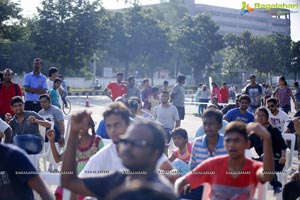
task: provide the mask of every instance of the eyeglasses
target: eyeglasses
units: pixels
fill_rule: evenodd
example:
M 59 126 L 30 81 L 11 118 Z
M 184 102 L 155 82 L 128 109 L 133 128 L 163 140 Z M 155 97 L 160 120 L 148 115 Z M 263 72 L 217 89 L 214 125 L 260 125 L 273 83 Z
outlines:
M 132 147 L 141 148 L 148 146 L 150 146 L 150 144 L 145 140 L 134 140 L 124 139 L 120 139 L 118 143 L 118 144 L 125 145 L 130 144 Z
M 268 105 L 267 108 L 274 108 L 276 106 L 274 105 Z

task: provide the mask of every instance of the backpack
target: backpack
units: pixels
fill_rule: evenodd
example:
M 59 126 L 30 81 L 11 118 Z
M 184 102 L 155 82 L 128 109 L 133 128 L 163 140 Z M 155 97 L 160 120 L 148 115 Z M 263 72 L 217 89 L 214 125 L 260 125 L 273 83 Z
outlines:
M 15 96 L 19 96 L 18 88 L 18 84 L 16 83 L 11 83 L 14 85 L 15 89 Z M 2 88 L 2 84 L 3 84 L 1 81 L 0 86 L 0 91 Z

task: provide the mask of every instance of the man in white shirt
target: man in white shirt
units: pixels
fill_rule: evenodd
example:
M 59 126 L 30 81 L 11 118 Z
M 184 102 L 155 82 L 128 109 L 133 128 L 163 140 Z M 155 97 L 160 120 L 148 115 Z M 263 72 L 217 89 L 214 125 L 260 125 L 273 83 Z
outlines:
M 277 128 L 282 132 L 284 132 L 286 128 L 285 125 L 285 123 L 289 120 L 289 116 L 283 111 L 280 109 L 278 109 L 278 100 L 275 98 L 270 98 L 268 99 L 267 100 L 267 106 L 269 113 L 269 122 L 272 126 Z

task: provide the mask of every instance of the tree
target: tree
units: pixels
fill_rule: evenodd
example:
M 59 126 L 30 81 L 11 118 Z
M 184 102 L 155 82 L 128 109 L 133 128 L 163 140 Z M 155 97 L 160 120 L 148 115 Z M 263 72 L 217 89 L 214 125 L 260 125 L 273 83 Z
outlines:
M 291 69 L 289 71 L 294 74 L 294 79 L 296 82 L 298 74 L 298 73 L 300 70 L 300 41 L 296 42 L 292 42 L 291 61 L 292 59 L 291 65 Z
M 212 63 L 212 57 L 215 52 L 223 48 L 223 41 L 222 36 L 217 33 L 219 27 L 213 22 L 209 16 L 202 14 L 195 17 L 186 16 L 183 20 L 182 25 L 178 28 L 177 33 L 177 47 L 180 48 L 182 58 L 186 60 L 189 65 L 193 67 L 194 73 L 195 81 L 199 83 L 201 79 L 200 74 L 205 73 L 205 67 Z

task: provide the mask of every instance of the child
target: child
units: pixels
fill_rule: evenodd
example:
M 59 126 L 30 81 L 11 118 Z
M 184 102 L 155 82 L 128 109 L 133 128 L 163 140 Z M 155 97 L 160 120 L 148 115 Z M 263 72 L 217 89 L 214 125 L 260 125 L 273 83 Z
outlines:
M 181 176 L 185 174 L 189 171 L 189 166 L 188 164 L 190 160 L 192 149 L 192 144 L 188 142 L 188 135 L 185 129 L 179 128 L 177 128 L 172 131 L 171 136 L 173 140 L 174 145 L 178 148 L 174 150 L 171 156 L 169 157 L 169 161 L 172 162 L 172 166 L 178 170 Z
M 91 136 L 88 132 L 84 133 L 84 131 L 82 134 L 77 145 L 76 155 L 77 167 L 77 172 L 79 175 L 79 173 L 85 166 L 91 156 L 93 155 L 105 145 L 101 139 L 101 137 L 96 135 L 95 132 L 94 126 L 95 126 L 94 122 L 91 118 L 89 124 L 92 131 L 92 135 Z M 54 129 L 53 131 L 52 129 L 48 131 L 46 135 L 49 140 L 53 156 L 55 161 L 58 162 L 62 161 L 62 159 L 63 153 L 59 154 L 54 143 L 55 137 Z M 56 195 L 57 199 L 59 199 L 57 196 L 62 195 L 62 191 L 60 187 L 55 191 Z M 84 199 L 80 197 L 79 199 Z
M 159 88 L 157 87 L 152 87 L 152 96 L 153 97 L 149 98 L 149 100 L 151 104 L 151 111 L 153 112 L 154 107 L 158 106 L 160 104 L 159 93 Z
M 62 80 L 59 78 L 55 78 L 53 84 L 53 89 L 51 89 L 49 90 L 49 94 L 51 98 L 52 105 L 57 106 L 55 107 L 61 108 L 59 101 L 59 93 L 58 89 L 60 88 Z

